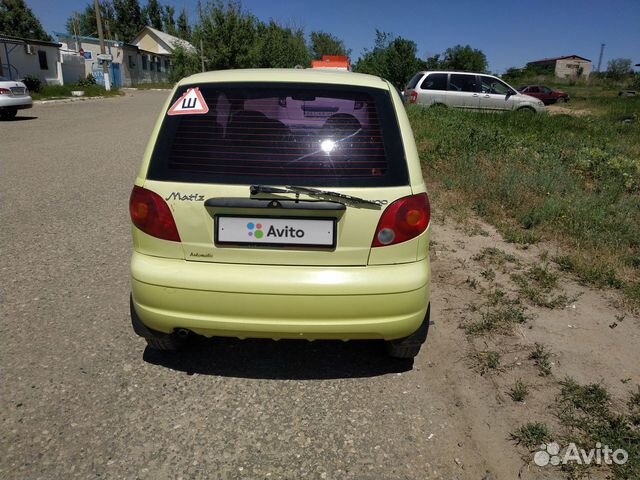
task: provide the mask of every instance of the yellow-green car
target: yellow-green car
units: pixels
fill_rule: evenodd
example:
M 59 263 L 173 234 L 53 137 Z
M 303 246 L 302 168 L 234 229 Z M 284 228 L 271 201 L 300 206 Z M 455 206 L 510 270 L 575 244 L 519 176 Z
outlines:
M 185 346 L 191 335 L 285 339 L 384 339 L 392 357 L 415 358 L 426 338 L 429 324 L 430 268 L 428 255 L 430 206 L 409 121 L 397 90 L 382 78 L 348 72 L 293 69 L 211 71 L 185 78 L 177 85 L 165 105 L 152 133 L 130 200 L 133 238 L 131 314 L 134 330 L 154 349 L 176 350 Z

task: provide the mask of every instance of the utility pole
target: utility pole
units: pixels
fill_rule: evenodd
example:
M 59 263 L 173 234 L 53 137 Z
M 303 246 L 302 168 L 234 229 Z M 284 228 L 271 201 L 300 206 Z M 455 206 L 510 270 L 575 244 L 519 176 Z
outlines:
M 205 60 L 203 48 L 202 30 L 202 9 L 201 0 L 198 0 L 198 8 L 201 31 L 200 38 L 200 42 L 201 66 L 201 71 L 205 73 Z
M 99 0 L 94 0 L 94 6 L 95 10 L 98 33 L 100 44 L 100 50 L 102 55 L 106 55 L 102 24 L 100 10 Z M 109 76 L 109 65 L 106 60 L 102 60 L 102 64 L 104 79 L 104 85 L 106 91 L 111 91 L 111 86 Z
M 600 73 L 603 56 L 605 45 L 606 44 L 602 43 L 601 46 L 598 63 L 597 67 L 597 71 Z

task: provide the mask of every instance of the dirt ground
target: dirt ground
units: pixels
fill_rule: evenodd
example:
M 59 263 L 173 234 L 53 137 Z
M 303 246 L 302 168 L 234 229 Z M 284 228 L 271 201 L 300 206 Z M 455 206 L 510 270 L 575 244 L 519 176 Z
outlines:
M 493 227 L 475 219 L 464 225 L 451 219 L 437 218 L 433 230 L 431 255 L 433 272 L 434 317 L 437 323 L 436 335 L 430 339 L 429 348 L 438 350 L 434 356 L 448 356 L 452 365 L 446 375 L 449 385 L 448 397 L 461 407 L 459 413 L 465 421 L 457 422 L 469 439 L 464 450 L 476 452 L 485 467 L 498 478 L 536 479 L 541 478 L 564 478 L 559 470 L 552 467 L 541 468 L 533 463 L 533 453 L 509 440 L 510 433 L 525 422 L 545 422 L 553 429 L 557 422 L 553 409 L 554 400 L 559 391 L 558 382 L 568 376 L 580 383 L 600 383 L 607 388 L 615 402 L 622 403 L 640 381 L 638 354 L 640 318 L 627 312 L 621 313 L 616 295 L 609 291 L 600 291 L 580 285 L 569 276 L 560 273 L 560 286 L 571 300 L 566 307 L 552 309 L 526 304 L 526 310 L 531 319 L 516 330 L 515 335 L 467 338 L 460 326 L 469 320 L 478 319 L 477 305 L 482 305 L 488 293 L 497 288 L 517 296 L 511 275 L 548 261 L 542 259 L 555 253 L 553 244 L 539 244 L 525 249 L 506 242 Z M 543 344 L 551 353 L 551 375 L 542 377 L 529 356 L 536 343 Z M 494 371 L 479 372 L 473 360 L 474 354 L 483 351 L 498 351 L 501 355 L 501 366 Z M 516 259 L 501 265 L 477 258 L 486 248 L 497 248 Z M 532 388 L 525 402 L 514 402 L 507 393 L 519 377 Z M 591 478 L 606 478 L 606 471 L 593 469 Z M 489 268 L 495 272 L 495 278 L 485 274 Z M 480 469 L 478 465 L 471 468 L 476 471 Z

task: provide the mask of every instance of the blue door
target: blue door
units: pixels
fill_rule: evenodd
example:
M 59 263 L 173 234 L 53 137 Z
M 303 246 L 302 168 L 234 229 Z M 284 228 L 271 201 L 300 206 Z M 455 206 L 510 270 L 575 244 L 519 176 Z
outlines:
M 122 81 L 121 77 L 120 64 L 118 63 L 112 63 L 111 66 L 110 71 L 111 69 L 112 86 L 115 88 L 121 88 L 122 86 Z

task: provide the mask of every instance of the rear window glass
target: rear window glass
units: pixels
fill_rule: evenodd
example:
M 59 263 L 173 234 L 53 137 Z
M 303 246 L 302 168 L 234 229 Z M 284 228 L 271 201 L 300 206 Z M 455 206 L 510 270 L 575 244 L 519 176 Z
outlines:
M 208 108 L 207 114 L 165 116 L 152 157 L 148 175 L 149 179 L 186 182 L 243 184 L 254 183 L 335 186 L 379 186 L 406 185 L 408 181 L 405 157 L 396 116 L 388 92 L 376 89 L 308 84 L 216 84 L 198 86 Z M 176 91 L 173 102 L 179 99 L 189 86 Z
M 411 79 L 406 86 L 406 89 L 415 89 L 416 86 L 423 75 L 423 73 L 419 73 L 412 77 Z
M 429 74 L 422 83 L 420 87 L 423 90 L 447 90 L 447 75 L 449 75 L 445 73 Z

